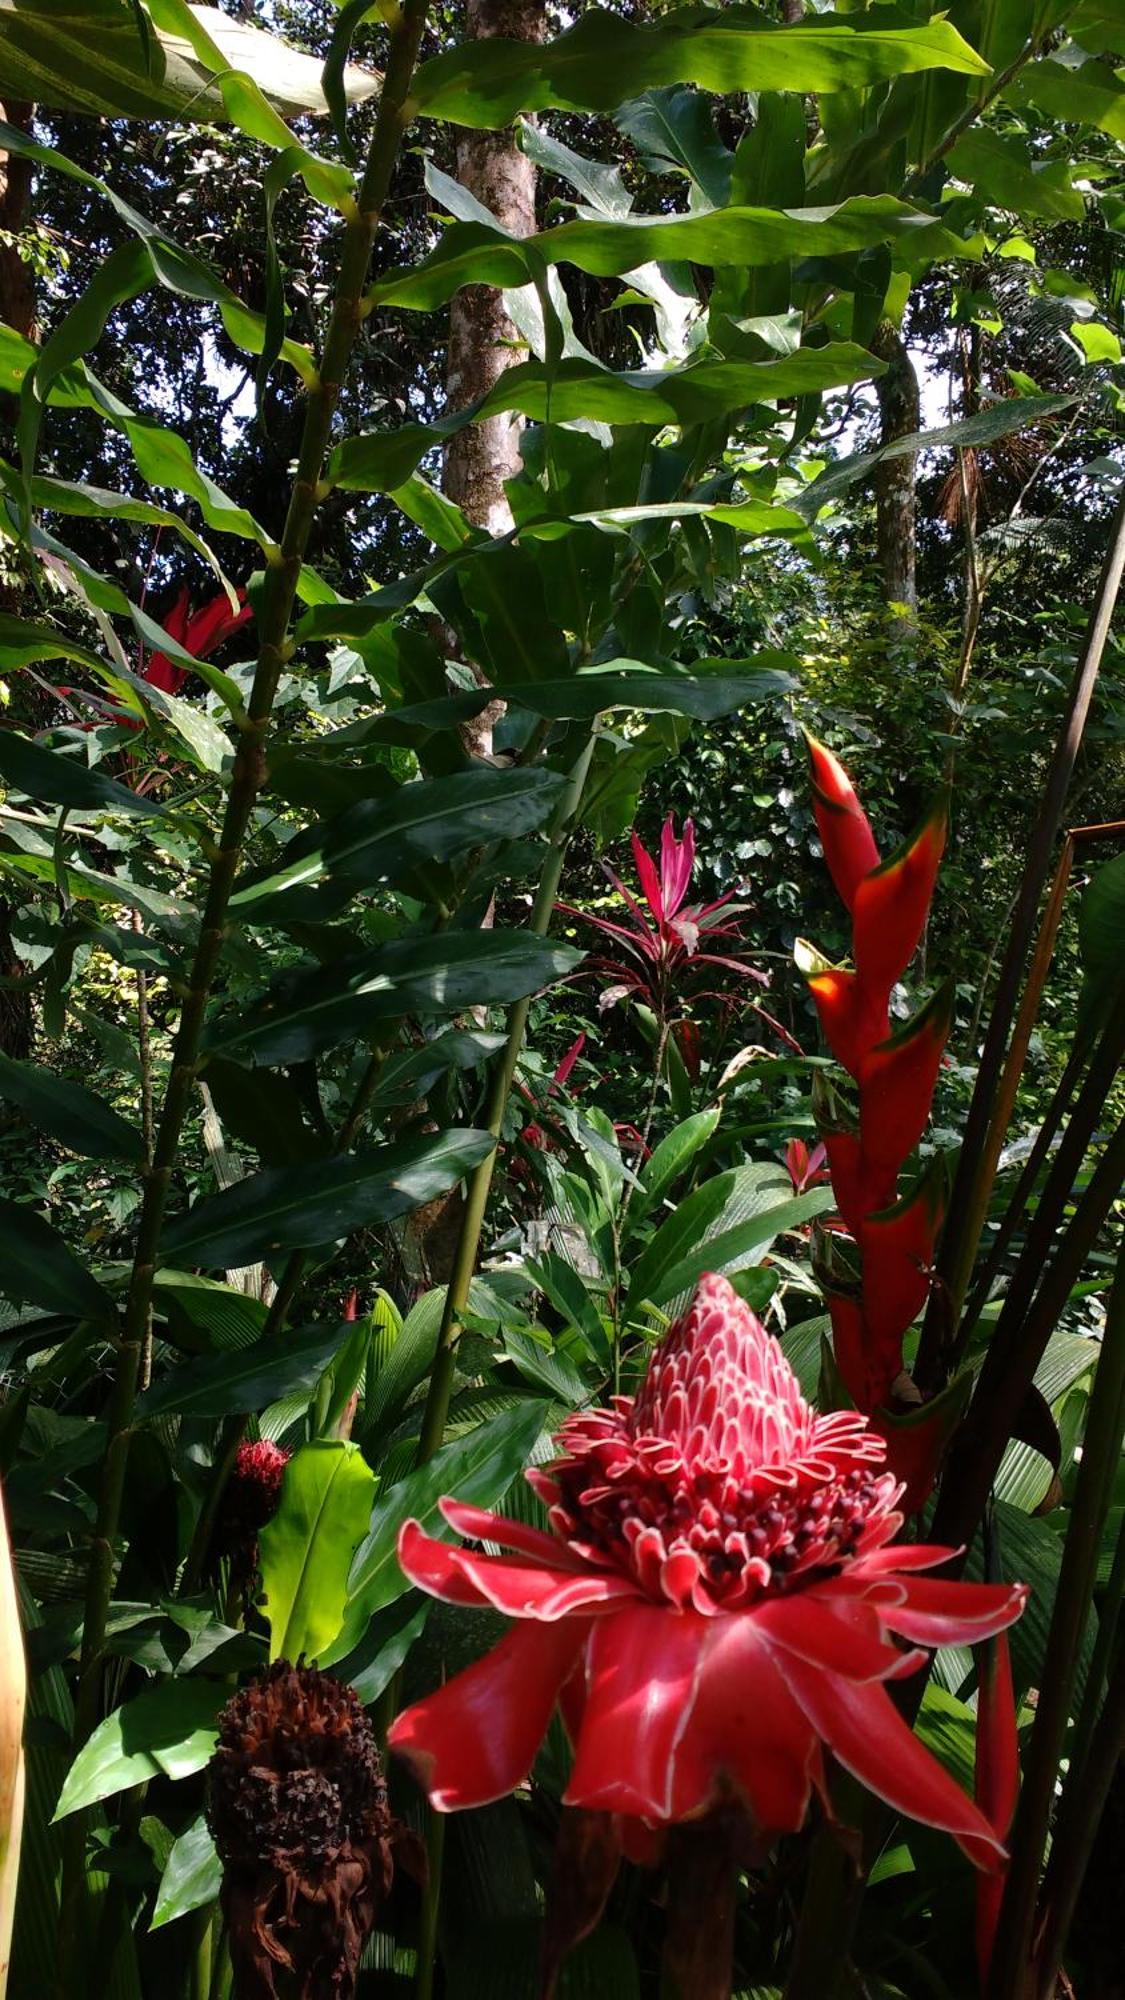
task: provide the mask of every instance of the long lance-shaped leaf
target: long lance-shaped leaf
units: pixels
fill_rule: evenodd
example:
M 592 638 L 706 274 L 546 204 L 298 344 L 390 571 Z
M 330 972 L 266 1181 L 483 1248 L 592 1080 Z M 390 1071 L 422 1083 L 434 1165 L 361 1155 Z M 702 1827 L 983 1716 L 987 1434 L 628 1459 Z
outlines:
M 956 423 L 903 436 L 874 451 L 852 455 L 833 464 L 815 480 L 793 504 L 810 518 L 857 482 L 870 476 L 881 463 L 925 451 L 986 447 L 1018 431 L 1031 428 L 1074 407 L 1077 397 L 1070 395 L 1011 397 Z
M 324 114 L 329 109 L 320 82 L 321 63 L 272 34 L 210 6 L 197 11 L 219 58 L 206 58 L 183 35 L 154 29 L 141 10 L 114 0 L 84 0 L 70 7 L 61 0 L 42 0 L 30 7 L 25 0 L 0 0 L 0 98 L 102 118 L 163 119 L 209 124 L 222 121 L 227 112 L 216 71 L 250 72 L 272 110 L 283 117 Z M 350 101 L 359 101 L 378 90 L 378 77 L 350 66 L 340 81 Z
M 515 838 L 540 826 L 552 810 L 564 779 L 545 769 L 513 771 L 475 770 L 404 786 L 389 798 L 366 799 L 294 838 L 274 866 L 241 883 L 232 894 L 231 909 L 244 918 L 267 917 L 292 900 L 290 893 L 326 878 L 358 890 L 399 877 L 421 862 L 442 862 L 490 841 Z
M 70 1079 L 58 1077 L 45 1068 L 0 1054 L 0 1097 L 19 1107 L 31 1122 L 75 1153 L 94 1159 L 122 1159 L 142 1165 L 145 1157 L 142 1133 L 91 1090 Z
M 0 776 L 11 789 L 39 802 L 61 805 L 81 813 L 120 813 L 141 817 L 162 817 L 165 809 L 154 800 L 143 797 L 72 757 L 43 747 L 12 731 L 0 732 Z
M 153 502 L 86 483 L 61 479 L 46 475 L 35 475 L 31 482 L 32 505 L 36 510 L 88 519 L 122 520 L 169 530 L 177 535 L 206 562 L 224 588 L 230 588 L 217 558 L 205 540 L 197 534 L 180 515 Z M 0 461 L 0 485 L 14 496 L 18 493 L 19 477 L 14 468 Z
M 173 290 L 219 307 L 227 333 L 235 344 L 253 353 L 260 353 L 265 339 L 263 316 L 252 311 L 222 282 L 204 261 L 185 249 L 114 191 L 110 185 L 51 147 L 39 143 L 22 130 L 0 120 L 0 148 L 64 174 L 102 195 L 150 255 L 154 277 Z M 315 379 L 315 365 L 307 349 L 287 339 L 280 352 L 307 384 Z
M 499 694 L 508 705 L 549 720 L 592 719 L 613 710 L 686 715 L 703 722 L 714 721 L 749 704 L 782 696 L 796 687 L 796 656 L 767 649 L 749 660 L 701 660 L 695 664 L 706 671 L 691 674 L 639 661 L 615 660 L 560 680 L 504 683 L 503 689 L 487 686 L 391 711 L 361 723 L 356 733 L 349 725 L 339 749 L 349 751 L 359 743 L 385 743 L 417 748 L 431 735 L 481 713 Z M 318 753 L 332 757 L 332 736 L 320 739 Z
M 208 1045 L 244 1063 L 263 1065 L 304 1061 L 323 1049 L 372 1032 L 378 1022 L 414 1011 L 430 1014 L 454 1014 L 469 1007 L 517 1001 L 576 969 L 582 953 L 528 934 L 495 929 L 471 933 L 444 932 L 428 937 L 399 939 L 323 968 L 279 979 L 263 1002 L 216 1026 L 207 1039 Z
M 980 257 L 983 241 L 962 239 L 925 212 L 889 196 L 853 196 L 832 207 L 783 210 L 735 207 L 686 216 L 631 216 L 617 220 L 574 220 L 521 240 L 480 223 L 452 222 L 433 254 L 412 269 L 393 271 L 371 288 L 372 304 L 428 311 L 445 304 L 463 285 L 482 283 L 505 289 L 531 284 L 540 268 L 565 262 L 599 277 L 622 275 L 647 262 L 691 261 L 714 267 L 767 265 L 793 257 L 832 256 L 890 243 L 898 261 L 910 266 L 937 258 Z
M 465 409 L 429 423 L 414 423 L 345 440 L 332 455 L 328 475 L 337 486 L 367 491 L 393 491 L 404 484 L 427 453 L 460 433 L 469 424 L 514 411 L 538 421 L 687 426 L 727 417 L 736 410 L 873 379 L 884 371 L 884 364 L 856 344 L 841 342 L 762 362 L 707 361 L 680 369 L 615 372 L 577 358 L 563 359 L 552 372 L 534 360 L 505 371 L 487 394 Z M 801 532 L 801 516 L 790 510 L 753 502 L 744 506 L 700 505 L 699 512 L 751 532 Z M 650 510 L 622 509 L 590 513 L 579 518 L 609 525 L 654 517 Z M 668 515 L 680 517 L 692 511 L 691 501 L 668 506 Z
M 103 385 L 83 361 L 59 373 L 48 387 L 47 401 L 52 407 L 89 409 L 102 417 L 127 439 L 139 471 L 151 486 L 172 488 L 195 500 L 208 527 L 256 542 L 268 554 L 274 541 L 246 510 L 233 501 L 194 461 L 186 442 L 173 430 L 130 408 Z M 0 325 L 0 391 L 17 396 L 38 350 L 13 328 Z M 43 481 L 54 492 L 65 482 Z M 49 508 L 53 502 L 45 497 L 40 504 Z M 78 488 L 81 494 L 98 489 Z
M 892 76 L 938 68 L 985 76 L 989 68 L 947 21 L 887 26 L 882 19 L 819 17 L 792 27 L 781 27 L 749 9 L 730 8 L 719 18 L 693 7 L 678 10 L 653 27 L 637 28 L 601 8 L 593 8 L 575 28 L 544 47 L 497 38 L 457 47 L 426 64 L 417 78 L 417 100 L 423 111 L 475 128 L 494 128 L 509 125 L 519 112 L 550 109 L 608 111 L 649 88 L 690 82 L 718 92 L 780 90 L 799 92 L 862 89 Z
M 471 1129 L 457 1129 L 359 1155 L 336 1158 L 294 1168 L 271 1169 L 248 1177 L 198 1204 L 167 1226 L 162 1239 L 163 1259 L 237 1270 L 266 1256 L 320 1247 L 356 1229 L 392 1219 L 444 1193 L 494 1149 L 493 1135 Z

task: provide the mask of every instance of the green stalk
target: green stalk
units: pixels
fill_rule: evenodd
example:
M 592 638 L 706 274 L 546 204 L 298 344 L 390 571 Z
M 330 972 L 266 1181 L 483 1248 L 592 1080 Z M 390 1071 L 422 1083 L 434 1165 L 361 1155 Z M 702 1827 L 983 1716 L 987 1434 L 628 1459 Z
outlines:
M 464 1212 L 445 1301 L 419 1439 L 417 1464 L 425 1463 L 441 1446 L 447 1420 L 463 1313 L 468 1302 L 496 1160 L 496 1147 L 469 1177 Z M 551 825 L 550 845 L 537 890 L 529 928 L 537 936 L 548 934 L 573 820 L 580 803 L 595 744 L 592 732 L 576 761 Z M 514 1003 L 508 1011 L 506 1044 L 497 1061 L 487 1099 L 485 1127 L 498 1142 L 532 1003 L 530 996 Z
M 1025 964 L 1052 855 L 1125 568 L 1125 494 L 1117 508 L 1084 646 L 1072 683 L 1063 728 L 1058 739 L 1032 834 L 966 1125 L 939 1257 L 939 1283 L 933 1287 L 923 1338 L 922 1376 L 928 1376 L 942 1324 L 959 1320 L 983 1229 L 1004 1134 L 1004 1124 L 993 1115 Z
M 142 1200 L 135 1253 L 106 1419 L 107 1437 L 89 1565 L 74 1731 L 76 1750 L 86 1741 L 98 1718 L 101 1696 L 101 1666 L 114 1572 L 114 1547 L 119 1523 L 139 1372 L 151 1307 L 159 1241 L 183 1127 L 191 1103 L 208 1000 L 223 951 L 229 902 L 252 814 L 265 774 L 265 745 L 280 677 L 292 650 L 288 633 L 299 577 L 317 505 L 335 409 L 364 312 L 364 292 L 374 239 L 410 111 L 409 93 L 428 9 L 428 0 L 406 0 L 392 33 L 384 85 L 360 189 L 348 208 L 337 286 L 317 379 L 309 392 L 297 467 L 280 545 L 268 561 L 259 616 L 260 650 L 233 767 L 220 838 L 211 864 L 202 921 L 172 1054 L 172 1063 Z M 68 1825 L 64 1849 L 58 1980 L 62 2000 L 74 1993 L 84 1883 L 85 1817 L 76 1814 Z
M 991 2000 L 1021 2000 L 1031 1987 L 1033 1942 L 1039 1874 L 1048 1834 L 1058 1769 L 1063 1752 L 1079 1648 L 1093 1593 L 1102 1534 L 1120 1454 L 1125 1417 L 1125 1238 L 1123 1234 L 1108 1311 L 1102 1350 L 1094 1380 L 1079 1470 L 1044 1662 L 1040 1676 L 1035 1723 L 1024 1767 L 1019 1802 L 1011 1840 L 1011 1859 L 988 1982 Z

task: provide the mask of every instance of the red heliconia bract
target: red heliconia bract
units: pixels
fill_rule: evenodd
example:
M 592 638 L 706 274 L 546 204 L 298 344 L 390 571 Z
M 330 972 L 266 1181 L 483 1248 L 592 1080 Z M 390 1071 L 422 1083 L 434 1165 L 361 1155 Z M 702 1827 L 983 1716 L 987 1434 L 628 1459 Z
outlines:
M 884 1429 L 893 1469 L 908 1480 L 910 1506 L 920 1505 L 932 1483 L 945 1434 L 936 1414 L 931 1438 L 924 1418 L 911 1414 L 909 1466 L 899 1460 L 900 1432 L 878 1414 L 891 1400 L 903 1376 L 903 1338 L 928 1299 L 933 1252 L 943 1217 L 944 1187 L 938 1174 L 927 1175 L 904 1199 L 899 1196 L 899 1174 L 924 1133 L 951 1020 L 952 988 L 943 986 L 912 1019 L 891 1033 L 891 992 L 917 949 L 927 918 L 946 836 L 944 799 L 890 860 L 881 863 L 870 827 L 843 767 L 831 752 L 809 737 L 814 808 L 829 870 L 852 917 L 854 970 L 829 965 L 802 946 L 809 986 L 829 1049 L 858 1086 L 858 1120 L 853 1124 L 822 1107 L 821 1127 L 841 1218 L 858 1246 L 859 1281 L 848 1295 L 827 1288 L 837 1369 L 852 1402 Z
M 805 1400 L 782 1351 L 723 1277 L 707 1276 L 654 1355 L 638 1394 L 568 1418 L 559 1435 L 560 1458 L 526 1475 L 548 1509 L 550 1534 L 448 1499 L 441 1512 L 458 1535 L 513 1550 L 498 1556 L 432 1538 L 414 1521 L 401 1529 L 398 1558 L 413 1583 L 450 1603 L 498 1609 L 515 1622 L 496 1649 L 397 1717 L 388 1741 L 412 1766 L 439 1811 L 480 1805 L 508 1793 L 526 1778 L 555 1708 L 559 1705 L 575 1751 L 564 1803 L 659 1829 L 737 1808 L 752 1827 L 758 1847 L 802 1826 L 814 1788 L 826 1801 L 824 1748 L 897 1810 L 951 1833 L 978 1866 L 996 1868 L 1003 1847 L 986 1818 L 908 1728 L 883 1685 L 922 1666 L 926 1647 L 975 1641 L 1009 1626 L 1025 1603 L 1024 1586 L 953 1583 L 916 1574 L 949 1560 L 950 1550 L 891 1544 L 902 1523 L 897 1482 L 884 1468 L 885 1446 L 857 1411 L 819 1415 Z

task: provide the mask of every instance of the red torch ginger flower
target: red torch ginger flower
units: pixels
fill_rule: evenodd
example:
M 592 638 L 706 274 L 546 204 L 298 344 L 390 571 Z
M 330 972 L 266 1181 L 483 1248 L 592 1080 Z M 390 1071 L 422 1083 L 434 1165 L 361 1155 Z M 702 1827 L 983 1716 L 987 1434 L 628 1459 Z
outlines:
M 825 1797 L 824 1748 L 896 1809 L 951 1833 L 978 1866 L 997 1867 L 1004 1849 L 991 1823 L 909 1730 L 882 1685 L 923 1665 L 925 1647 L 979 1641 L 1014 1622 L 1026 1598 L 1024 1586 L 964 1584 L 918 1577 L 952 1553 L 937 1547 L 889 1546 L 901 1523 L 898 1484 L 884 1468 L 885 1444 L 857 1411 L 819 1415 L 806 1401 L 780 1349 L 723 1277 L 707 1276 L 655 1354 L 638 1396 L 568 1418 L 559 1436 L 562 1457 L 527 1476 L 548 1507 L 551 1535 L 446 1499 L 444 1518 L 463 1537 L 496 1541 L 514 1552 L 494 1557 L 432 1539 L 413 1521 L 402 1527 L 398 1557 L 412 1582 L 453 1604 L 496 1607 L 516 1622 L 495 1650 L 396 1719 L 388 1741 L 411 1763 L 438 1810 L 477 1806 L 506 1794 L 526 1777 L 557 1702 L 576 1751 L 565 1803 L 666 1827 L 733 1804 L 748 1810 L 762 1839 L 801 1827 L 814 1786 Z
M 266 1439 L 240 1442 L 224 1491 L 211 1546 L 212 1559 L 230 1558 L 232 1583 L 245 1589 L 258 1566 L 258 1532 L 272 1519 L 280 1500 L 283 1477 L 290 1451 Z

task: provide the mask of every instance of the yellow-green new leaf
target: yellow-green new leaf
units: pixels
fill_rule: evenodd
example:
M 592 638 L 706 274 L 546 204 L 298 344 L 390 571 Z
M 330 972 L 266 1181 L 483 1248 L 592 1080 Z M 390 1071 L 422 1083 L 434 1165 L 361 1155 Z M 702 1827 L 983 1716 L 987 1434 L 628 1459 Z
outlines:
M 270 1626 L 270 1659 L 316 1660 L 339 1634 L 344 1620 L 348 1576 L 354 1555 L 368 1530 L 377 1482 L 358 1445 L 343 1441 L 318 1441 L 300 1448 L 286 1468 L 278 1511 L 259 1536 L 265 1612 Z

